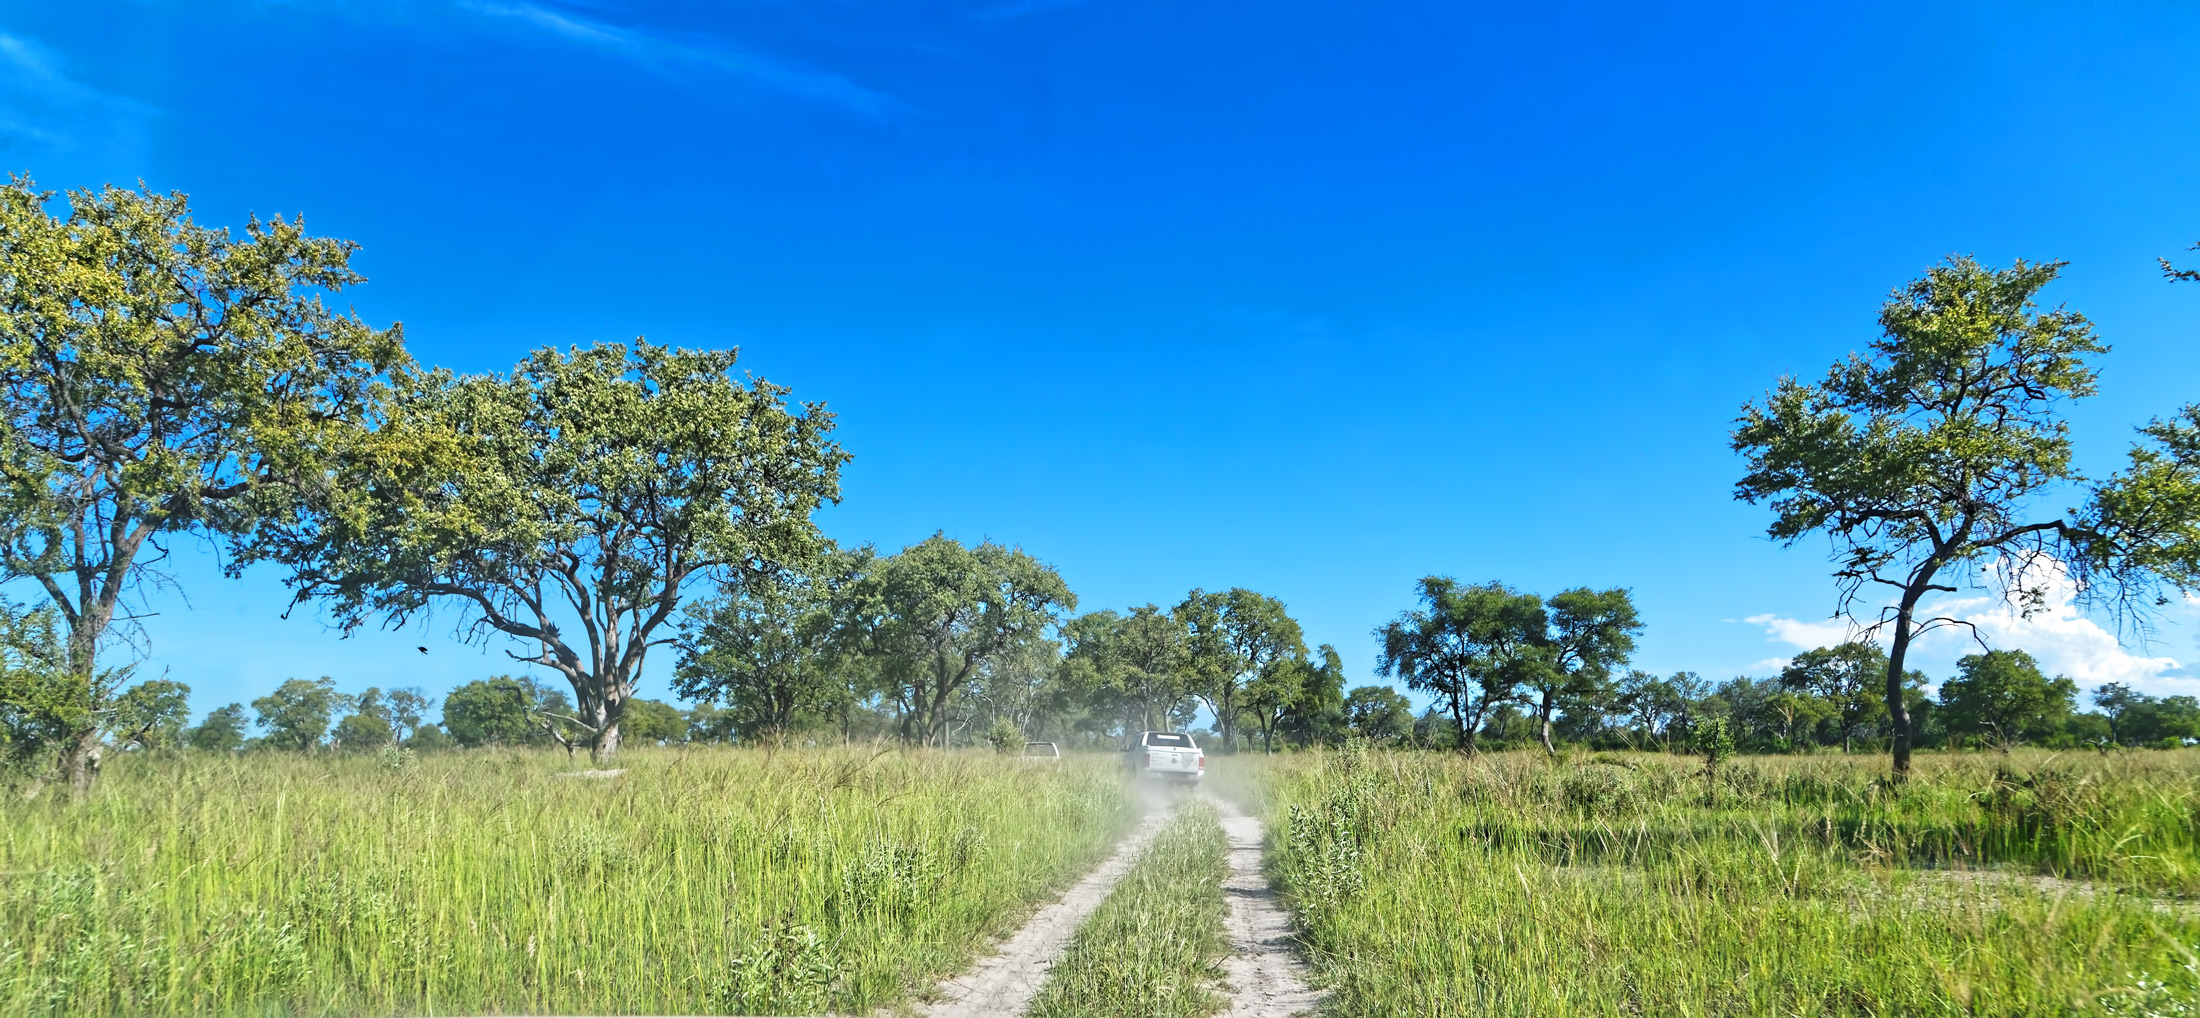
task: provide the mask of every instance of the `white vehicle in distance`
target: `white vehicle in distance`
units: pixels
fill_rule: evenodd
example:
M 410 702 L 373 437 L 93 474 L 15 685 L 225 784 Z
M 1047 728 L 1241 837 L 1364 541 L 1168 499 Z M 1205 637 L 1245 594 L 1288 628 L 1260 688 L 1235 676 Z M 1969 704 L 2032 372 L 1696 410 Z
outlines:
M 1146 731 L 1134 736 L 1126 750 L 1126 763 L 1133 773 L 1140 777 L 1196 783 L 1203 779 L 1205 764 L 1204 754 L 1189 734 L 1180 732 Z
M 1059 763 L 1060 759 L 1059 749 L 1054 742 L 1026 742 L 1020 757 L 1027 762 L 1038 763 Z

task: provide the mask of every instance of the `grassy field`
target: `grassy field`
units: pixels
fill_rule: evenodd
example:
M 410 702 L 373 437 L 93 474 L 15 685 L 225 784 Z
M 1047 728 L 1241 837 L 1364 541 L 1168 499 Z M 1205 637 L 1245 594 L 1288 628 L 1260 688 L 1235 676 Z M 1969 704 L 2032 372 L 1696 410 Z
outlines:
M 991 754 L 635 750 L 619 779 L 575 779 L 563 754 L 481 753 L 405 758 L 256 755 L 121 758 L 90 803 L 14 802 L 0 819 L 0 1015 L 604 1013 L 865 1013 L 909 1001 L 1102 857 L 1136 812 L 1111 756 L 1009 768 Z M 1912 784 L 1888 788 L 1881 757 L 1738 758 L 1707 780 L 1696 760 L 1654 755 L 1437 755 L 1354 752 L 1218 759 L 1212 784 L 1263 811 L 1271 827 L 1270 871 L 1297 909 L 1308 951 L 1337 1015 L 2182 1015 L 2200 993 L 2200 750 L 2109 754 L 1922 755 Z M 1033 1010 L 1045 1018 L 1212 1013 L 1221 941 L 1223 844 L 1211 809 L 1190 801 L 1080 933 Z
M 1227 846 L 1214 808 L 1197 800 L 1186 802 L 1099 909 L 1087 920 L 1028 1012 L 1034 1018 L 1199 1018 L 1219 1011 L 1225 1002 L 1216 991 L 1220 961 L 1229 952 L 1223 929 L 1225 905 L 1221 888 Z
M 908 997 L 959 966 L 986 937 L 1012 927 L 1030 905 L 1092 866 L 1134 816 L 1112 759 L 1070 760 L 1059 768 L 1004 767 L 993 755 L 711 749 L 629 751 L 624 777 L 598 781 L 557 776 L 572 766 L 562 754 L 475 753 L 395 759 L 281 755 L 128 757 L 114 763 L 93 801 L 78 807 L 14 802 L 0 818 L 0 1015 L 599 1013 L 863 1013 Z
M 1745 758 L 1728 762 L 1714 784 L 1686 757 L 1580 755 L 1555 764 L 1528 752 L 1478 758 L 1351 752 L 1247 763 L 1238 791 L 1261 800 L 1273 833 L 1270 870 L 1293 899 L 1311 955 L 1340 1015 L 1993 1015 L 2188 1014 L 2171 1001 L 2193 999 L 2192 953 L 2200 932 L 2200 860 L 2200 750 L 2057 756 L 2044 753 L 1920 756 L 1917 779 L 1897 792 L 1884 785 L 1884 757 Z

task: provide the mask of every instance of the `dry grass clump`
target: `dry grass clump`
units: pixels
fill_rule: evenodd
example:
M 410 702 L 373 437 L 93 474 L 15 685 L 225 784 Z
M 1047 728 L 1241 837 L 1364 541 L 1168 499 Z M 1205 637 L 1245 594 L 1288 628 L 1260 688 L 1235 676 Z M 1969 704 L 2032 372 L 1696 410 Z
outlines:
M 992 754 L 642 749 L 623 756 L 626 774 L 606 781 L 556 780 L 570 765 L 562 754 L 502 752 L 387 759 L 267 755 L 122 760 L 86 805 L 16 804 L 0 820 L 0 1013 L 71 1015 L 501 1013 L 862 1013 L 896 1001 L 960 966 L 973 949 L 1095 862 L 1134 815 L 1111 760 L 1068 761 L 1060 768 L 1004 768 Z

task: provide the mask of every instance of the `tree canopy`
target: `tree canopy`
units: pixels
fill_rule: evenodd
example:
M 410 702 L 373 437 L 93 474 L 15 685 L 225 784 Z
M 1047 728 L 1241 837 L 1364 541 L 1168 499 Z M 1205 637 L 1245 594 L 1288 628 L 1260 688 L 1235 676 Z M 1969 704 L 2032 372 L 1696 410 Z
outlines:
M 1882 692 L 1892 730 L 1893 771 L 1899 780 L 1909 770 L 1911 726 L 1904 693 L 1907 651 L 1917 634 L 1956 621 L 1918 613 L 1924 596 L 1983 579 L 2019 605 L 2037 606 L 2060 570 L 2070 570 L 2086 597 L 2101 578 L 2126 591 L 2155 579 L 2191 586 L 2200 472 L 2178 424 L 2157 425 L 2158 448 L 2134 451 L 2132 469 L 2088 490 L 2076 468 L 2062 407 L 2097 390 L 2090 359 L 2107 351 L 2087 318 L 2066 308 L 2041 309 L 2034 300 L 2064 264 L 2018 262 L 2000 271 L 1959 256 L 1894 292 L 1880 309 L 1881 337 L 1812 385 L 1786 378 L 1761 401 L 1745 405 L 1731 439 L 1749 465 L 1735 497 L 1774 510 L 1769 536 L 1789 544 L 1815 532 L 1832 539 L 1840 613 L 1888 636 Z M 2067 486 L 2078 486 L 2082 507 L 2063 515 L 2041 508 L 2040 499 Z
M 841 611 L 849 648 L 876 660 L 881 680 L 901 708 L 900 735 L 906 742 L 943 744 L 950 723 L 952 699 L 978 678 L 1048 632 L 1078 601 L 1057 572 L 1021 550 L 988 541 L 972 547 L 937 534 L 878 562 L 848 586 Z
M 1941 696 L 1951 731 L 1983 734 L 2002 746 L 2046 735 L 2074 710 L 2077 687 L 2072 680 L 2060 676 L 2050 679 L 2043 674 L 2032 656 L 2022 650 L 1995 650 L 1963 657 L 1958 662 L 1959 674 L 1942 685 Z
M 1088 699 L 1106 704 L 1130 726 L 1143 730 L 1171 729 L 1190 696 L 1190 666 L 1185 630 L 1175 617 L 1150 602 L 1122 615 L 1108 609 L 1079 616 L 1063 625 L 1068 650 L 1063 665 L 1063 680 Z
M 834 672 L 845 663 L 836 652 L 835 597 L 862 569 L 859 557 L 835 553 L 822 559 L 823 567 L 806 571 L 782 567 L 742 571 L 727 580 L 713 599 L 690 606 L 673 691 L 687 700 L 726 705 L 730 713 L 724 722 L 742 739 L 779 737 L 827 717 L 850 693 Z
M 65 216 L 48 210 L 52 196 L 20 176 L 0 189 L 0 473 L 0 579 L 29 578 L 45 592 L 65 629 L 65 665 L 52 681 L 72 684 L 83 709 L 61 750 L 60 767 L 79 794 L 91 785 L 103 732 L 115 719 L 121 687 L 104 679 L 97 657 L 128 602 L 165 555 L 165 538 L 192 532 L 242 541 L 292 483 L 311 477 L 331 440 L 369 412 L 371 381 L 406 361 L 400 328 L 376 329 L 324 305 L 323 297 L 359 282 L 350 242 L 309 236 L 301 221 L 251 219 L 240 236 L 193 222 L 185 196 L 114 188 L 70 192 Z
M 1171 613 L 1185 631 L 1185 650 L 1191 693 L 1205 703 L 1215 718 L 1223 752 L 1235 752 L 1246 685 L 1288 661 L 1306 654 L 1302 630 L 1281 601 L 1243 587 L 1221 592 L 1192 591 Z
M 1477 751 L 1482 723 L 1496 707 L 1515 701 L 1515 690 L 1529 668 L 1538 666 L 1535 647 L 1548 623 L 1540 598 L 1497 582 L 1467 586 L 1450 577 L 1430 576 L 1418 581 L 1422 609 L 1407 611 L 1375 632 L 1382 645 L 1378 665 L 1379 674 L 1401 678 L 1412 688 L 1432 693 L 1452 721 L 1457 748 L 1471 754 Z
M 820 403 L 789 410 L 784 389 L 757 378 L 745 386 L 730 376 L 735 352 L 678 350 L 638 342 L 535 352 L 508 374 L 461 376 L 445 371 L 400 371 L 385 393 L 376 426 L 358 433 L 336 477 L 254 553 L 288 563 L 299 600 L 321 599 L 348 629 L 376 616 L 400 625 L 438 604 L 456 610 L 467 635 L 501 634 L 531 647 L 513 659 L 551 669 L 571 684 L 577 707 L 571 718 L 598 762 L 616 753 L 621 717 L 650 650 L 674 640 L 667 629 L 691 580 L 808 561 L 821 547 L 810 514 L 839 496 L 838 469 L 846 457 L 829 439 L 833 420 Z
M 1541 653 L 1534 666 L 1524 670 L 1525 680 L 1539 724 L 1540 737 L 1547 754 L 1556 756 L 1552 738 L 1554 713 L 1595 693 L 1598 685 L 1607 681 L 1615 668 L 1625 665 L 1635 648 L 1635 637 L 1643 627 L 1629 591 L 1623 587 L 1600 591 L 1583 587 L 1558 592 L 1544 602 L 1546 629 L 1536 644 Z

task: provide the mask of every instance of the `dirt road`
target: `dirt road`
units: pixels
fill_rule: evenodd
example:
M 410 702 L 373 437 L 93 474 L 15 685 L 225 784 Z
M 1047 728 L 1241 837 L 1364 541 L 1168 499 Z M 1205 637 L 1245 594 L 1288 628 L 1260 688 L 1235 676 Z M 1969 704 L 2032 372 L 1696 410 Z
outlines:
M 1223 884 L 1229 910 L 1226 922 L 1234 953 L 1223 963 L 1232 1001 L 1223 1018 L 1279 1018 L 1314 1013 L 1320 996 L 1309 987 L 1305 966 L 1296 953 L 1290 917 L 1262 873 L 1263 822 L 1226 800 L 1213 797 L 1229 846 L 1229 872 Z
M 1052 966 L 1066 948 L 1072 936 L 1127 871 L 1174 812 L 1173 806 L 1151 810 L 1106 862 L 1086 876 L 1058 900 L 1042 908 L 993 955 L 980 960 L 973 969 L 941 985 L 942 998 L 918 1011 L 929 1018 L 997 1018 L 1021 1014 L 1046 980 Z

